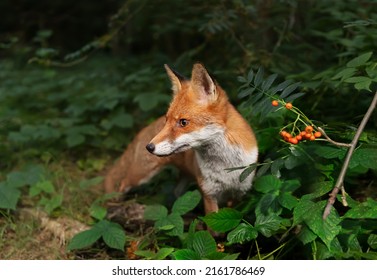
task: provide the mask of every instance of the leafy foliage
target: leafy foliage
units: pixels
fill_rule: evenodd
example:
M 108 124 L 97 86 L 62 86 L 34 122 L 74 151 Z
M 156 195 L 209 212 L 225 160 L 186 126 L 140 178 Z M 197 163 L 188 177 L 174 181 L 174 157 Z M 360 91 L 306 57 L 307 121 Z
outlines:
M 61 3 L 47 5 L 41 1 L 32 6 L 20 3 L 16 6 L 6 2 L 0 4 L 3 31 L 0 36 L 1 61 L 0 88 L 0 235 L 11 235 L 22 223 L 15 214 L 20 206 L 39 207 L 51 217 L 69 216 L 92 225 L 91 229 L 75 236 L 67 246 L 75 253 L 103 242 L 109 247 L 124 251 L 128 244 L 123 228 L 107 218 L 107 210 L 103 203 L 110 197 L 99 195 L 97 187 L 102 181 L 102 171 L 120 152 L 140 128 L 165 112 L 170 99 L 168 84 L 162 65 L 167 62 L 187 72 L 195 61 L 202 61 L 227 91 L 232 101 L 252 126 L 258 139 L 260 163 L 247 166 L 230 166 L 227 172 L 242 169 L 240 181 L 244 181 L 252 172 L 257 171 L 252 190 L 235 209 L 223 208 L 218 212 L 193 220 L 189 213 L 195 211 L 200 199 L 199 192 L 188 192 L 169 206 L 149 203 L 144 216 L 154 224 L 150 231 L 128 233 L 138 245 L 134 253 L 138 258 L 153 259 L 294 259 L 377 259 L 377 223 L 376 210 L 377 139 L 375 114 L 369 121 L 352 156 L 344 183 L 347 193 L 348 208 L 336 202 L 326 221 L 321 218 L 328 194 L 334 186 L 347 151 L 345 147 L 335 146 L 324 137 L 295 144 L 284 142 L 278 134 L 284 129 L 295 135 L 306 125 L 323 128 L 335 142 L 349 143 L 377 88 L 376 52 L 377 32 L 377 13 L 375 5 L 358 1 L 335 1 L 330 5 L 325 1 L 181 1 L 115 1 L 101 3 L 75 2 L 68 0 L 64 4 L 75 8 L 75 18 L 62 16 Z M 171 197 L 170 193 L 156 183 L 156 198 Z M 213 237 L 203 230 L 203 222 L 214 231 L 222 232 L 224 238 Z M 279 107 L 271 106 L 271 100 L 278 100 Z M 0 245 L 0 252 L 11 246 Z M 287 103 L 292 103 L 292 109 L 286 109 Z M 4 241 L 13 239 L 1 236 Z

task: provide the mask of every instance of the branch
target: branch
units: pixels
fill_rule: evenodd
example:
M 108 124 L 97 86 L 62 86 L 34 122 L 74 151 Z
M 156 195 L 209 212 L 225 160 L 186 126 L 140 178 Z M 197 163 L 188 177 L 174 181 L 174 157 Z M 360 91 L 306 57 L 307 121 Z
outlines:
M 344 178 L 351 159 L 353 153 L 355 149 L 361 134 L 363 131 L 367 122 L 368 121 L 376 106 L 377 102 L 377 93 L 376 91 L 373 99 L 357 130 L 355 135 L 351 143 L 345 159 L 341 170 L 336 183 L 332 191 L 329 195 L 330 197 L 324 211 L 323 215 L 323 219 L 326 219 L 329 215 L 332 207 L 335 202 L 337 194 L 339 193 L 339 190 L 342 190 L 342 202 L 344 206 L 348 206 L 346 199 L 346 193 L 344 187 Z
M 326 139 L 326 140 L 334 145 L 344 147 L 351 147 L 352 144 L 346 143 L 337 142 L 331 139 L 321 127 L 317 127 L 318 131 L 320 131 L 322 134 Z

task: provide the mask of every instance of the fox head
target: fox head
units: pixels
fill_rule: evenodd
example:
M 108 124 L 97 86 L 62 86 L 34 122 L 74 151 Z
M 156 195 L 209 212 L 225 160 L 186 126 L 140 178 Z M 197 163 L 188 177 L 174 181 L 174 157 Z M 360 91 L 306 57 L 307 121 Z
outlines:
M 217 138 L 219 134 L 224 133 L 224 124 L 226 120 L 227 97 L 225 93 L 221 88 L 211 77 L 205 68 L 202 64 L 197 63 L 193 65 L 191 80 L 186 79 L 166 65 L 165 68 L 172 83 L 173 97 L 172 101 L 166 115 L 166 122 L 163 128 L 150 142 L 146 147 L 148 151 L 157 156 L 166 156 L 193 148 L 198 148 L 205 145 Z

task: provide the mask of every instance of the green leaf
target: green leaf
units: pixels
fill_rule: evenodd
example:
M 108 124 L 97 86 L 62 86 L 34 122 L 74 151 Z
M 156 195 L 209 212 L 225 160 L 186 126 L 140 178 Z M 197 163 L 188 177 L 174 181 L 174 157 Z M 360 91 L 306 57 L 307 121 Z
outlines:
M 302 201 L 306 200 L 310 200 L 316 198 L 318 198 L 326 194 L 331 191 L 334 185 L 334 182 L 332 181 L 321 181 L 323 182 L 319 182 L 312 185 L 312 187 L 314 190 L 314 192 L 303 196 L 301 198 Z
M 375 148 L 361 148 L 356 150 L 352 156 L 351 160 L 349 164 L 349 168 L 354 168 L 358 165 L 360 165 L 366 168 L 370 169 L 377 170 L 377 149 Z
M 180 236 L 183 234 L 184 228 L 184 222 L 182 218 L 179 214 L 175 213 L 171 213 L 171 214 L 167 216 L 168 217 L 156 221 L 155 226 L 157 228 L 159 228 L 172 225 L 175 227 L 170 230 L 171 231 L 166 231 L 166 234 L 172 236 Z
M 262 193 L 267 193 L 277 191 L 281 188 L 282 184 L 282 182 L 276 177 L 272 175 L 268 175 L 266 176 L 258 177 L 254 184 L 254 189 Z
M 265 236 L 267 237 L 271 237 L 279 229 L 281 224 L 282 218 L 278 216 L 275 214 L 270 214 L 268 215 L 258 214 L 255 223 L 255 229 Z
M 173 253 L 173 255 L 176 260 L 200 260 L 201 258 L 201 256 L 196 252 L 190 249 L 180 249 L 182 250 L 177 250 L 177 251 Z
M 295 197 L 290 193 L 284 193 L 286 192 L 279 194 L 278 200 L 280 204 L 281 205 L 285 208 L 292 210 L 298 203 L 298 199 Z
M 243 217 L 242 213 L 234 209 L 230 208 L 223 208 L 216 212 L 210 213 L 208 214 L 204 217 L 201 219 L 213 230 L 219 232 L 225 232 L 230 230 L 234 228 L 239 224 Z
M 336 74 L 333 78 L 332 76 L 332 80 L 336 80 L 341 78 L 342 81 L 353 76 L 356 73 L 357 69 L 355 68 L 346 68 Z
M 257 166 L 257 164 L 253 164 L 247 167 L 247 168 L 243 170 L 239 177 L 239 181 L 242 182 L 248 177 L 249 177 L 256 168 Z
M 299 82 L 292 84 L 286 87 L 283 91 L 279 97 L 282 99 L 283 99 L 287 97 L 298 88 L 298 87 L 301 83 L 302 82 Z
M 169 255 L 173 253 L 175 249 L 173 248 L 161 248 L 156 254 L 153 259 L 156 260 L 162 260 L 166 259 Z
M 74 236 L 69 243 L 67 247 L 68 250 L 72 250 L 85 248 L 90 246 L 92 245 L 101 237 L 102 233 L 96 229 L 93 228 L 79 233 Z
M 356 83 L 354 85 L 355 89 L 360 90 L 366 90 L 370 92 L 371 92 L 370 86 L 373 80 L 367 80 L 362 82 Z
M 214 239 L 208 231 L 199 231 L 194 234 L 193 238 L 192 243 L 189 249 L 191 249 L 197 253 L 202 257 L 208 255 L 217 251 L 217 248 L 216 243 Z
M 274 74 L 270 75 L 264 82 L 263 80 L 262 86 L 263 87 L 261 87 L 263 91 L 268 91 L 273 83 L 276 79 L 278 75 L 277 74 Z
M 317 235 L 310 229 L 305 225 L 303 225 L 298 235 L 299 240 L 301 240 L 301 241 L 304 245 L 314 241 L 317 237 Z
M 347 67 L 354 67 L 354 68 L 362 66 L 366 64 L 366 63 L 371 57 L 373 53 L 374 52 L 369 52 L 364 54 L 363 54 L 351 60 L 347 63 Z
M 44 204 L 44 210 L 49 214 L 50 214 L 56 209 L 60 207 L 63 201 L 63 195 L 54 195 L 51 199 L 47 199 L 45 203 Z
M 275 193 L 266 193 L 268 194 L 264 194 L 258 202 L 256 207 L 256 211 L 260 211 L 258 212 L 268 215 L 266 214 L 273 213 L 277 213 L 282 210 L 281 209 L 280 205 L 278 202 L 278 195 Z
M 369 246 L 373 249 L 375 249 L 376 251 L 377 247 L 377 234 L 370 234 L 367 241 Z
M 67 135 L 66 140 L 67 145 L 71 148 L 79 145 L 85 142 L 85 138 L 82 134 L 78 133 L 71 133 Z
M 185 214 L 195 208 L 199 203 L 201 199 L 201 195 L 198 190 L 194 190 L 196 191 L 191 191 L 187 192 L 176 200 L 172 208 L 172 212 L 181 215 Z
M 166 207 L 162 205 L 147 205 L 144 212 L 144 218 L 147 220 L 151 220 L 155 221 L 163 219 L 167 217 L 168 213 L 168 211 Z
M 28 185 L 30 186 L 35 184 L 40 181 L 44 176 L 45 178 L 45 170 L 43 166 L 39 165 L 30 165 L 25 167 L 22 171 L 18 171 L 12 172 L 7 175 L 7 182 L 9 186 L 9 187 L 13 187 L 17 188 L 22 187 Z
M 359 204 L 355 207 L 351 209 L 343 216 L 344 218 L 357 219 L 377 219 L 377 202 L 372 199 L 368 198 L 365 202 Z
M 7 183 L 5 182 L 0 182 L 0 208 L 3 209 L 8 209 L 15 210 L 17 204 L 20 197 L 21 193 L 17 188 L 9 187 Z
M 103 207 L 96 203 L 93 203 L 90 207 L 89 212 L 91 217 L 92 217 L 98 220 L 101 220 L 105 218 L 107 213 L 107 209 L 104 207 Z
M 320 156 L 327 159 L 332 159 L 336 158 L 340 159 L 344 158 L 345 154 L 346 154 L 347 150 L 343 148 L 339 148 L 327 146 L 318 146 L 314 151 L 315 153 Z
M 102 236 L 105 243 L 111 248 L 117 249 L 123 251 L 125 246 L 126 238 L 124 231 L 119 225 L 111 222 L 109 222 L 106 231 L 103 232 Z
M 247 78 L 247 82 L 250 83 L 252 82 L 254 77 L 254 73 L 253 69 L 249 69 L 251 70 L 248 72 Z
M 241 244 L 257 238 L 258 235 L 258 231 L 252 226 L 248 224 L 242 223 L 241 223 L 227 235 L 227 239 L 230 244 L 241 243 Z
M 51 194 L 52 193 L 56 191 L 52 182 L 48 180 L 44 180 L 38 182 L 34 185 L 30 187 L 29 191 L 29 195 L 32 197 L 37 195 L 41 193 L 42 192 Z
M 258 70 L 256 75 L 255 76 L 254 83 L 255 87 L 257 87 L 262 83 L 263 79 L 264 71 L 263 67 L 260 67 Z
M 276 86 L 273 90 L 274 93 L 276 93 L 280 91 L 282 91 L 288 87 L 292 82 L 292 80 L 287 80 L 283 82 Z
M 304 222 L 315 234 L 321 238 L 328 248 L 330 248 L 331 243 L 341 230 L 341 226 L 339 224 L 341 220 L 333 208 L 325 221 L 322 217 L 326 202 L 327 201 L 322 201 L 315 203 L 309 200 L 301 200 L 299 204 L 294 208 L 294 225 Z

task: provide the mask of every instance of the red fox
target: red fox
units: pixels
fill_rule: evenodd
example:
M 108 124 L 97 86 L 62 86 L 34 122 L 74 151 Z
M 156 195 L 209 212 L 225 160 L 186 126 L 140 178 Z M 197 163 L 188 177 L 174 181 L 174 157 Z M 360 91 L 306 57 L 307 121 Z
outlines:
M 231 104 L 225 92 L 209 74 L 202 64 L 197 63 L 193 65 L 191 80 L 185 78 L 165 64 L 165 68 L 172 83 L 173 99 L 165 117 L 161 117 L 141 131 L 127 148 L 119 160 L 110 170 L 105 179 L 105 187 L 107 192 L 115 191 L 115 185 L 119 184 L 118 192 L 126 192 L 131 188 L 147 182 L 167 164 L 172 164 L 195 178 L 203 197 L 205 213 L 216 212 L 218 208 L 218 201 L 224 198 L 229 193 L 239 197 L 251 188 L 253 174 L 240 183 L 239 177 L 242 170 L 227 172 L 227 168 L 246 166 L 257 162 L 258 150 L 256 138 L 251 128 L 245 120 Z

